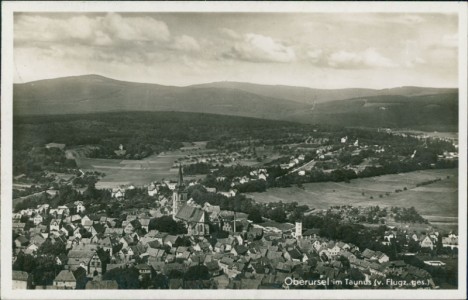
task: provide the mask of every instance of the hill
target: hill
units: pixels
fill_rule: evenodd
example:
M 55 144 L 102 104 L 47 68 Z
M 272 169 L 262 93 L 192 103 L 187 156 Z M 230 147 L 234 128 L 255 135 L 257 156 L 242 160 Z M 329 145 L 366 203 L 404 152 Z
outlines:
M 228 88 L 177 87 L 119 81 L 96 75 L 87 75 L 46 80 L 14 85 L 14 113 L 23 115 L 38 114 L 84 113 L 114 111 L 174 111 L 222 114 L 273 119 L 280 119 L 297 110 L 306 109 L 306 104 L 274 98 Z
M 25 115 L 77 114 L 84 113 L 122 111 L 177 111 L 239 116 L 310 123 L 328 123 L 347 126 L 394 127 L 407 127 L 420 129 L 437 130 L 443 128 L 455 131 L 458 123 L 458 90 L 420 87 L 402 87 L 378 90 L 368 89 L 343 89 L 331 90 L 284 86 L 273 86 L 234 82 L 220 82 L 182 87 L 120 81 L 97 75 L 78 76 L 44 80 L 14 85 L 14 115 Z
M 375 127 L 402 127 L 417 128 L 423 130 L 456 131 L 458 124 L 458 94 L 454 93 L 442 94 L 409 97 L 392 95 L 350 99 L 341 101 L 332 101 L 325 103 L 321 103 L 306 111 L 301 111 L 289 116 L 291 120 L 306 123 L 323 123 L 339 125 Z
M 235 89 L 241 90 L 269 97 L 274 97 L 307 104 L 320 103 L 336 100 L 344 100 L 353 98 L 379 96 L 392 95 L 403 95 L 408 97 L 415 96 L 452 93 L 457 93 L 457 89 L 449 88 L 439 88 L 417 87 L 409 86 L 378 90 L 374 89 L 355 88 L 337 89 L 316 89 L 303 87 L 299 87 L 279 85 L 265 85 L 237 82 L 227 82 L 219 82 L 197 85 L 194 87 L 213 87 Z

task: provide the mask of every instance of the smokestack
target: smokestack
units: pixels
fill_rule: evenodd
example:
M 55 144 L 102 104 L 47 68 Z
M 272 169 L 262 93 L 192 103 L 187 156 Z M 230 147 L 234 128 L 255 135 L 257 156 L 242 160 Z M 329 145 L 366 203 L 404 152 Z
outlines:
M 295 235 L 296 239 L 298 239 L 302 238 L 302 222 L 296 222 L 295 225 Z
M 234 210 L 234 234 L 236 231 L 236 213 Z

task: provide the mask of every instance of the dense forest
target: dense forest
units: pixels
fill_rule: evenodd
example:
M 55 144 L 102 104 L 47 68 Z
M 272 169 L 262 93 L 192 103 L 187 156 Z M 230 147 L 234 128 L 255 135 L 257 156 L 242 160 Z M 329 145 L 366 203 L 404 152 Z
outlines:
M 127 159 L 141 159 L 154 153 L 181 148 L 183 142 L 189 142 L 209 140 L 218 141 L 235 141 L 247 138 L 277 139 L 288 135 L 292 132 L 310 132 L 314 126 L 289 122 L 207 114 L 172 112 L 121 112 L 117 113 L 104 113 L 46 116 L 14 116 L 14 152 L 20 152 L 29 151 L 32 147 L 43 146 L 48 143 L 62 143 L 69 147 L 84 145 L 98 146 L 88 154 L 92 157 L 107 158 L 113 158 L 117 156 L 114 151 L 119 149 L 121 143 L 126 151 L 123 156 Z M 215 141 L 210 147 L 217 146 Z

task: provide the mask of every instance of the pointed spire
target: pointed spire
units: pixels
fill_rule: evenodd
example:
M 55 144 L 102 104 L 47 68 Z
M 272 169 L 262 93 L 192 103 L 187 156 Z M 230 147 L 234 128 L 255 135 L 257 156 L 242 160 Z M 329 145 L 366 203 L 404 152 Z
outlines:
M 179 172 L 178 177 L 179 175 L 178 182 L 178 186 L 179 188 L 184 186 L 183 173 L 182 165 L 180 163 L 179 166 Z
M 179 164 L 179 185 L 183 185 L 184 183 L 184 177 L 182 173 L 182 164 Z

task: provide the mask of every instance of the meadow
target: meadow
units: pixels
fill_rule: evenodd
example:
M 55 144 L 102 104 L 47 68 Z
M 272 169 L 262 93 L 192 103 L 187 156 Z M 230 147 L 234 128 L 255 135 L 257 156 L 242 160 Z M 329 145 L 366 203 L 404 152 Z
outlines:
M 77 160 L 78 167 L 84 171 L 97 171 L 107 174 L 96 185 L 97 188 L 112 188 L 124 184 L 133 184 L 139 186 L 149 184 L 150 182 L 165 179 L 176 179 L 178 168 L 173 168 L 175 160 L 184 155 L 178 151 L 173 152 L 168 152 L 157 155 L 153 155 L 142 160 L 127 160 L 101 159 L 81 158 Z
M 422 215 L 431 221 L 445 223 L 457 223 L 458 211 L 458 169 L 441 169 L 437 170 L 427 170 L 350 180 L 350 183 L 338 182 L 305 183 L 302 188 L 296 186 L 287 188 L 273 188 L 261 193 L 253 193 L 247 194 L 259 203 L 278 202 L 296 202 L 307 205 L 312 208 L 321 209 L 326 209 L 331 206 L 339 205 L 372 206 L 389 207 L 393 206 L 408 207 L 414 206 Z M 416 187 L 418 183 L 433 180 L 438 178 L 442 180 L 424 186 Z M 402 191 L 396 193 L 397 189 Z

